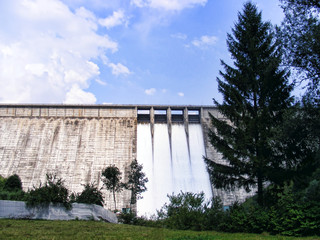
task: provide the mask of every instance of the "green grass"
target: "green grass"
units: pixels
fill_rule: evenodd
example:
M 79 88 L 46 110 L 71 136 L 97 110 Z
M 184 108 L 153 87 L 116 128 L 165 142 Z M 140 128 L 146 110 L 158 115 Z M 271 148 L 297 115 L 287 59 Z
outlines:
M 256 234 L 245 234 L 239 233 L 233 234 L 213 232 L 180 231 L 156 228 L 143 227 L 119 224 L 113 224 L 101 222 L 89 221 L 55 221 L 33 220 L 16 220 L 0 219 L 0 239 L 53 239 L 96 239 L 135 240 L 141 239 L 152 240 L 161 239 L 170 240 L 219 240 L 224 239 L 257 240 L 261 239 L 265 240 L 282 239 L 280 240 L 293 239 L 307 239 L 311 240 L 320 239 L 319 237 L 295 238 L 280 236 L 272 236 L 265 234 L 258 235 Z

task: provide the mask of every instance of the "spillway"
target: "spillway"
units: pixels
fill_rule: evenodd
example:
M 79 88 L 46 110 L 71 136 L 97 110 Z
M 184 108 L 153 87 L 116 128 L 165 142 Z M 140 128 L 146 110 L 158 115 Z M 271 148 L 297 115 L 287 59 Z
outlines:
M 212 197 L 212 191 L 210 182 L 203 158 L 205 154 L 205 149 L 201 124 L 188 124 L 188 133 L 183 123 L 173 123 L 170 128 L 167 124 L 161 123 L 155 123 L 153 133 L 151 124 L 147 123 L 138 123 L 137 130 L 137 158 L 139 163 L 143 164 L 143 169 L 149 180 L 147 184 L 148 190 L 142 194 L 143 198 L 138 201 L 137 206 L 138 214 L 148 216 L 156 213 L 168 200 L 167 195 L 176 194 L 183 192 L 191 192 L 195 193 L 204 192 L 207 199 Z

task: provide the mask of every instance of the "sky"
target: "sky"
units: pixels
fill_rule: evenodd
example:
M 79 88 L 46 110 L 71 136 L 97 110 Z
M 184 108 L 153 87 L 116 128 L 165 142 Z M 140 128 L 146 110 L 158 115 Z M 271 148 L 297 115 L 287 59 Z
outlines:
M 236 22 L 238 12 L 242 10 L 246 0 L 9 0 L 0 0 L 0 103 L 75 104 L 126 104 L 189 105 L 213 105 L 212 99 L 222 100 L 216 81 L 221 69 L 220 60 L 232 63 L 226 44 L 226 37 Z M 279 25 L 284 16 L 277 0 L 253 0 L 262 14 L 263 20 Z

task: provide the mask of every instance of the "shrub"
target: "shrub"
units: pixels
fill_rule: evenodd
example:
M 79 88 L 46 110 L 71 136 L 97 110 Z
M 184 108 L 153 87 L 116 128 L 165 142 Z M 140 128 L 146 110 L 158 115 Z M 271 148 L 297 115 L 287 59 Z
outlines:
M 15 191 L 22 190 L 22 185 L 20 177 L 18 175 L 14 174 L 15 175 L 10 176 L 5 182 L 3 189 L 9 191 Z
M 94 183 L 90 183 L 92 184 L 88 184 L 84 185 L 84 189 L 80 194 L 75 196 L 75 202 L 79 203 L 92 204 L 96 204 L 102 206 L 103 206 L 104 201 L 102 192 L 97 187 Z
M 57 204 L 63 204 L 63 206 L 67 209 L 71 209 L 72 206 L 69 200 L 68 191 L 69 190 L 65 187 L 63 182 L 61 178 L 57 178 L 56 175 L 48 174 L 46 176 L 47 180 L 44 186 L 41 186 L 30 191 L 29 194 L 27 202 L 27 206 L 30 207 L 45 207 L 49 205 L 50 203 Z
M 136 218 L 136 214 L 131 211 L 128 213 L 123 213 L 125 212 L 121 213 L 118 217 L 118 221 L 121 223 L 128 224 L 134 224 L 135 221 L 137 217 Z
M 26 201 L 28 198 L 28 194 L 23 191 L 7 191 L 4 190 L 0 191 L 0 200 L 4 200 L 21 201 Z
M 138 217 L 135 212 L 130 211 L 129 213 L 125 212 L 121 213 L 118 217 L 118 220 L 120 223 L 127 224 L 142 226 L 149 227 L 157 228 L 161 228 L 165 227 L 164 222 L 164 220 L 154 218 Z
M 197 230 L 201 230 L 205 229 L 205 210 L 209 203 L 205 203 L 204 192 L 197 194 L 188 192 L 186 193 L 181 192 L 177 195 L 168 195 L 169 200 L 169 204 L 165 204 L 161 210 L 165 225 L 169 228 L 187 230 L 185 229 Z
M 6 200 L 25 201 L 27 198 L 28 194 L 23 191 L 22 190 L 22 186 L 20 178 L 18 175 L 12 175 L 7 179 L 0 176 L 0 200 Z
M 225 217 L 225 212 L 223 211 L 223 207 L 221 199 L 218 197 L 214 198 L 212 198 L 208 206 L 205 207 L 205 218 L 206 220 L 204 224 L 205 224 L 205 229 L 208 230 L 219 230 L 219 228 L 220 224 L 224 221 Z

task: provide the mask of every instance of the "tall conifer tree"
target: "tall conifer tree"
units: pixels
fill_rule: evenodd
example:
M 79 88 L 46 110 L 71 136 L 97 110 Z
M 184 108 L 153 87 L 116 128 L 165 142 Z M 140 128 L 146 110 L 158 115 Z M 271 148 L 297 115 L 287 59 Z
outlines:
M 282 173 L 283 164 L 272 157 L 270 144 L 275 134 L 274 128 L 281 123 L 284 111 L 291 105 L 292 101 L 290 94 L 292 86 L 288 81 L 288 74 L 286 70 L 280 68 L 281 58 L 281 51 L 272 31 L 270 23 L 262 21 L 261 14 L 251 2 L 246 2 L 243 12 L 238 14 L 238 21 L 232 30 L 232 35 L 228 33 L 227 40 L 228 48 L 233 60 L 233 66 L 229 65 L 222 61 L 221 62 L 225 72 L 220 71 L 221 78 L 217 78 L 220 92 L 223 96 L 223 103 L 219 103 L 214 99 L 215 104 L 220 112 L 227 120 L 219 119 L 211 115 L 213 128 L 209 134 L 212 145 L 221 153 L 226 164 L 218 163 L 206 158 L 208 170 L 213 184 L 218 188 L 231 189 L 235 187 L 243 187 L 249 191 L 253 186 L 258 188 L 258 203 L 263 205 L 263 187 L 265 182 L 280 182 L 281 176 L 277 176 L 276 172 Z

